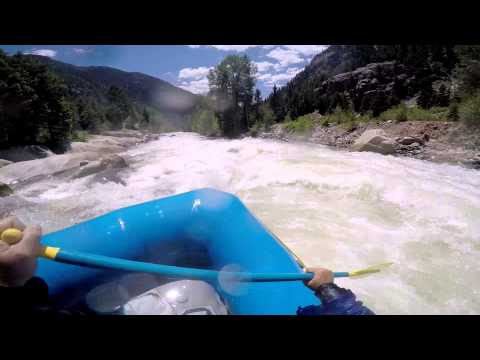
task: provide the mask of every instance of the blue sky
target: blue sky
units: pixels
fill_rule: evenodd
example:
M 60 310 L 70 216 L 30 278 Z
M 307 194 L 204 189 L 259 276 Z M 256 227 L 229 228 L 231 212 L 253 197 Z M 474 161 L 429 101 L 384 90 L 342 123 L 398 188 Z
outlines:
M 8 53 L 14 53 L 18 51 L 47 56 L 63 62 L 84 66 L 92 65 L 101 66 L 108 66 L 131 72 L 141 72 L 162 79 L 192 92 L 200 94 L 208 91 L 208 82 L 206 76 L 210 68 L 216 66 L 227 54 L 246 54 L 258 65 L 257 86 L 265 97 L 269 94 L 274 84 L 281 86 L 303 69 L 314 56 L 327 47 L 323 45 L 140 45 L 28 45 L 0 45 Z

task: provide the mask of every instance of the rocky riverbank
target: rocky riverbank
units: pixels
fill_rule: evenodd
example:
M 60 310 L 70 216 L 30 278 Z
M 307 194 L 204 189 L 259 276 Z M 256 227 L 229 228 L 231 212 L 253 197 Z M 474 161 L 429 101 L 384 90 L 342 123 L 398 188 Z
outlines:
M 447 163 L 460 165 L 470 168 L 480 169 L 480 129 L 473 129 L 457 122 L 427 121 L 415 121 L 399 122 L 388 121 L 377 123 L 373 122 L 357 124 L 352 128 L 347 128 L 341 125 L 316 126 L 310 134 L 298 134 L 286 131 L 282 124 L 273 125 L 271 132 L 261 133 L 258 137 L 276 139 L 284 141 L 303 141 L 320 144 L 353 151 L 371 151 L 398 156 L 405 156 L 440 163 Z
M 91 182 L 111 182 L 122 183 L 117 173 L 123 169 L 128 168 L 128 161 L 117 154 L 123 152 L 132 147 L 159 138 L 160 134 L 153 134 L 130 130 L 104 132 L 99 135 L 90 135 L 87 142 L 71 142 L 70 150 L 63 154 L 55 154 L 44 149 L 42 151 L 32 152 L 32 147 L 27 147 L 4 150 L 3 155 L 8 155 L 9 159 L 0 159 L 0 197 L 11 195 L 16 189 L 43 179 L 47 177 L 61 178 L 66 180 L 84 177 L 95 174 Z M 39 155 L 35 159 L 31 159 L 35 154 Z

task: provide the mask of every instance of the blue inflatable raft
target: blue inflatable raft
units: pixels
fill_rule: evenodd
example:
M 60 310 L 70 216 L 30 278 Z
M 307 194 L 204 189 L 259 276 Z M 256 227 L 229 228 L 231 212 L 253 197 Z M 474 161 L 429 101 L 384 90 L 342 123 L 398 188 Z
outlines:
M 260 273 L 303 273 L 300 262 L 280 241 L 259 222 L 236 196 L 211 189 L 201 189 L 113 211 L 102 216 L 44 236 L 42 240 L 43 245 L 125 259 L 168 265 L 206 269 Z M 231 314 L 259 315 L 274 314 L 295 314 L 299 306 L 320 305 L 319 299 L 300 281 L 262 282 L 247 282 L 229 289 L 220 279 L 210 283 L 224 300 Z M 37 275 L 47 282 L 52 297 L 59 306 L 71 305 L 83 301 L 88 292 L 126 274 L 119 271 L 104 269 L 96 269 L 50 261 L 46 259 L 40 259 Z

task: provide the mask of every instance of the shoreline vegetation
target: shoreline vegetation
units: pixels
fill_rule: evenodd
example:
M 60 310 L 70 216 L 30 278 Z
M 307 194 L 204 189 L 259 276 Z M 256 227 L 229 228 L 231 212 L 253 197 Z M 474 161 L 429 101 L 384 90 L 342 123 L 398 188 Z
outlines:
M 96 141 L 108 131 L 136 131 L 140 133 L 162 133 L 180 131 L 192 131 L 208 137 L 238 138 L 246 136 L 310 142 L 359 151 L 372 151 L 434 161 L 460 164 L 473 168 L 480 168 L 480 46 L 422 45 L 332 45 L 312 59 L 311 63 L 280 89 L 274 85 L 270 95 L 264 99 L 254 84 L 258 77 L 256 65 L 245 55 L 229 55 L 210 71 L 208 78 L 210 92 L 204 96 L 194 95 L 162 81 L 142 74 L 145 85 L 131 79 L 132 74 L 109 68 L 82 68 L 40 57 L 17 54 L 10 56 L 0 50 L 0 158 L 1 166 L 8 166 L 9 162 L 26 161 L 70 152 L 73 144 L 90 144 L 90 139 Z M 177 104 L 149 102 L 148 92 L 160 89 Z M 354 143 L 358 140 L 365 141 L 364 147 Z

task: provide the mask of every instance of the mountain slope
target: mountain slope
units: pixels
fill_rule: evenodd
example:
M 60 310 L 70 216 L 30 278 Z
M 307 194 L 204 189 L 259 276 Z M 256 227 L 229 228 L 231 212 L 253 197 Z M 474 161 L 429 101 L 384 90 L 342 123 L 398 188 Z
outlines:
M 64 80 L 68 88 L 69 93 L 72 98 L 90 97 L 94 97 L 101 103 L 107 102 L 107 93 L 110 87 L 114 86 L 124 90 L 128 97 L 137 105 L 141 107 L 149 106 L 164 114 L 171 115 L 183 115 L 191 113 L 199 101 L 199 96 L 193 94 L 187 91 L 174 86 L 167 82 L 145 74 L 134 72 L 127 72 L 109 67 L 97 66 L 77 66 L 57 61 L 47 57 L 33 55 L 29 56 L 46 65 L 52 71 Z

